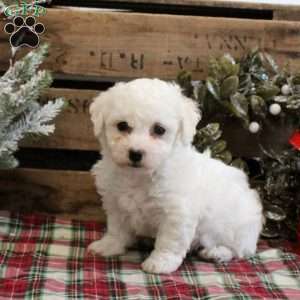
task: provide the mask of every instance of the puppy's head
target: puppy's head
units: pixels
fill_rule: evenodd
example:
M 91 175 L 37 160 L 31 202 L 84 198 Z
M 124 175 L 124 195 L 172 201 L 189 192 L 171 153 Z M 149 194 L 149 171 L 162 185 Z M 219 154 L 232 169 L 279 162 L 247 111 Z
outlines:
M 196 105 L 192 100 L 185 97 L 177 85 L 156 79 L 138 79 L 127 83 L 118 83 L 107 91 L 100 94 L 93 102 L 90 107 L 91 118 L 94 126 L 94 133 L 99 140 L 103 148 L 104 155 L 109 155 L 117 165 L 127 167 L 142 168 L 150 170 L 155 170 L 168 156 L 174 147 L 181 145 L 186 146 L 191 144 L 200 116 Z

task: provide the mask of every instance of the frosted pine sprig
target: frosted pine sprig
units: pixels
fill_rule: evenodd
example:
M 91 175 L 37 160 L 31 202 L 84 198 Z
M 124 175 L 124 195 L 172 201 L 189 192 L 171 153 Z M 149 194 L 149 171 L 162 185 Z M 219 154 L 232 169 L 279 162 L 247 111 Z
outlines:
M 18 149 L 18 143 L 28 135 L 48 135 L 54 132 L 55 126 L 51 123 L 56 116 L 61 112 L 65 104 L 62 98 L 57 99 L 41 105 L 38 101 L 43 91 L 51 85 L 52 81 L 52 76 L 47 70 L 39 71 L 38 68 L 48 54 L 48 45 L 42 45 L 36 50 L 32 51 L 9 68 L 7 72 L 0 78 L 0 169 L 13 168 L 17 166 L 17 161 L 13 155 Z

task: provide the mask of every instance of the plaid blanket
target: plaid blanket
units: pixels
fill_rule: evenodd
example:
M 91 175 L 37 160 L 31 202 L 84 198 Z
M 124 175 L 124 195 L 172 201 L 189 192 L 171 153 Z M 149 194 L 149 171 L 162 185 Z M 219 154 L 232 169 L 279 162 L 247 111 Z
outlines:
M 189 256 L 179 270 L 169 275 L 154 275 L 145 273 L 140 269 L 140 264 L 150 252 L 133 250 L 120 257 L 105 259 L 86 255 L 85 250 L 88 244 L 92 241 L 100 238 L 104 231 L 104 226 L 96 222 L 70 221 L 49 216 L 12 214 L 0 212 L 0 299 L 135 299 L 139 300 L 148 299 L 279 299 L 300 299 L 300 257 L 279 248 L 271 248 L 264 243 L 260 244 L 257 255 L 247 260 L 238 260 L 225 264 L 215 264 L 201 261 L 193 255 Z

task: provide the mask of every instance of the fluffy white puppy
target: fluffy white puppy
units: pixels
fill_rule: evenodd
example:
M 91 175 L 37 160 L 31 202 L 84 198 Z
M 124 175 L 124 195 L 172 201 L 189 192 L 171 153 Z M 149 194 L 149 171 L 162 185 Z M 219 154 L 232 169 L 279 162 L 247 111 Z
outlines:
M 180 266 L 188 251 L 202 247 L 198 254 L 202 257 L 219 261 L 228 261 L 235 257 L 240 258 L 255 254 L 257 241 L 262 227 L 262 208 L 257 192 L 250 189 L 246 175 L 241 171 L 203 154 L 198 153 L 191 144 L 200 115 L 194 102 L 183 95 L 178 85 L 155 79 L 138 79 L 127 83 L 119 83 L 97 97 L 91 105 L 90 110 L 95 134 L 101 143 L 103 158 L 93 166 L 92 172 L 96 179 L 97 190 L 102 197 L 104 208 L 107 214 L 107 231 L 103 238 L 89 245 L 88 252 L 98 255 L 107 256 L 123 254 L 129 246 L 133 244 L 137 236 L 146 236 L 155 238 L 155 247 L 149 257 L 143 262 L 142 267 L 146 272 L 167 273 L 174 271 Z

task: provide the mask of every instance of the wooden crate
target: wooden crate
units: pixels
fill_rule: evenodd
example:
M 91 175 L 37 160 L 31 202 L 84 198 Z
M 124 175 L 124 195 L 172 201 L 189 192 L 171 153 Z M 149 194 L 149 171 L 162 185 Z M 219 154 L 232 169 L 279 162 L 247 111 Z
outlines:
M 164 79 L 174 79 L 180 70 L 190 70 L 196 80 L 206 77 L 208 58 L 228 52 L 238 58 L 249 49 L 257 46 L 275 56 L 282 64 L 290 60 L 293 70 L 300 69 L 300 5 L 284 4 L 253 3 L 253 1 L 183 0 L 152 0 L 150 4 L 144 0 L 120 1 L 105 1 L 106 6 L 122 10 L 111 11 L 95 8 L 104 4 L 100 1 L 85 1 L 86 6 L 89 2 L 93 8 L 86 8 L 66 6 L 53 6 L 48 8 L 46 15 L 39 18 L 46 28 L 41 40 L 51 43 L 50 55 L 44 66 L 53 71 L 56 81 L 55 87 L 48 90 L 41 101 L 63 95 L 70 104 L 68 108 L 56 121 L 56 133 L 50 137 L 35 141 L 24 141 L 21 146 L 37 156 L 45 151 L 49 153 L 64 151 L 66 158 L 57 162 L 60 166 L 59 170 L 36 164 L 33 158 L 25 163 L 21 155 L 21 164 L 27 167 L 0 173 L 0 209 L 38 210 L 99 219 L 103 218 L 93 181 L 87 169 L 65 167 L 69 151 L 82 151 L 80 156 L 84 161 L 85 153 L 99 150 L 98 144 L 93 135 L 88 109 L 90 102 L 95 95 L 115 82 L 140 77 L 156 77 Z M 248 145 L 250 136 L 240 136 L 239 127 L 231 123 L 227 134 L 235 153 L 251 156 L 255 154 L 257 149 Z M 10 56 L 8 36 L 0 30 L 0 72 L 7 69 Z M 72 1 L 52 1 L 59 4 L 67 4 Z M 6 21 L 2 18 L 0 25 L 2 29 Z M 73 0 L 73 6 L 81 3 Z M 256 13 L 259 19 L 255 19 Z

